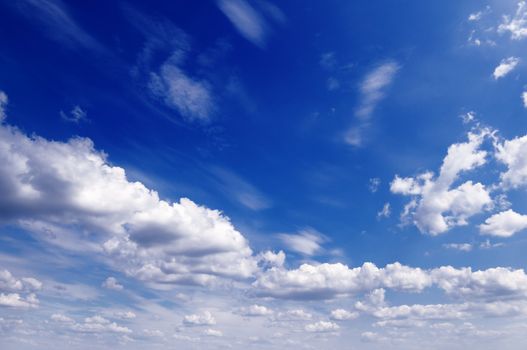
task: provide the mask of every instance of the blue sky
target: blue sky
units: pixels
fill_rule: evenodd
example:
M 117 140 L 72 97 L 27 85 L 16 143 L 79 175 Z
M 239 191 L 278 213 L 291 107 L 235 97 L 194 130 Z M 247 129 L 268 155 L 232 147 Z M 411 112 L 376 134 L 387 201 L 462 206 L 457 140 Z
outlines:
M 527 205 L 524 200 L 527 181 L 527 85 L 524 56 L 527 40 L 527 5 L 525 1 L 299 1 L 273 2 L 266 0 L 73 2 L 56 0 L 0 1 L 0 344 L 3 349 L 140 349 L 307 348 L 400 349 L 433 348 L 523 349 L 527 308 L 526 241 Z

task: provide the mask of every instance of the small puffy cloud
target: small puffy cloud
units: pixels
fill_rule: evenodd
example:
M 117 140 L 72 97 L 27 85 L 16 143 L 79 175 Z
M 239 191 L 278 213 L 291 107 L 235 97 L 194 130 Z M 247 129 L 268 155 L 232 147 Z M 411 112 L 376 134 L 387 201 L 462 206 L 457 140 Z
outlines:
M 267 316 L 273 314 L 273 311 L 264 306 L 254 304 L 248 307 L 244 307 L 240 309 L 240 314 L 243 316 L 255 317 L 260 316 Z
M 468 20 L 471 21 L 478 21 L 482 18 L 483 14 L 483 12 L 481 11 L 477 11 L 479 12 L 472 13 L 469 15 Z
M 447 249 L 457 250 L 465 252 L 467 252 L 471 251 L 473 247 L 471 244 L 467 243 L 450 243 L 448 244 L 443 244 L 443 247 Z
M 39 300 L 34 292 L 39 291 L 42 287 L 42 283 L 36 279 L 28 277 L 22 278 L 16 278 L 7 270 L 0 270 L 0 306 L 16 308 L 36 308 L 39 304 Z
M 204 313 L 198 314 L 185 315 L 183 321 L 184 324 L 189 325 L 201 326 L 204 325 L 212 325 L 216 324 L 216 321 L 212 314 L 208 311 L 205 311 Z
M 483 184 L 467 181 L 454 188 L 451 188 L 455 181 L 459 179 L 461 174 L 480 167 L 486 163 L 487 152 L 480 149 L 481 145 L 491 134 L 490 130 L 483 129 L 478 133 L 469 133 L 467 142 L 454 144 L 450 146 L 439 172 L 439 175 L 435 178 L 433 172 L 426 172 L 415 177 L 403 178 L 396 175 L 390 187 L 392 193 L 400 194 L 413 197 L 406 207 L 402 217 L 403 222 L 411 219 L 421 232 L 436 235 L 446 232 L 453 227 L 467 225 L 469 218 L 481 212 L 487 207 L 492 205 L 490 194 Z
M 527 3 L 524 1 L 519 1 L 517 10 L 514 16 L 504 16 L 501 24 L 499 25 L 498 30 L 499 33 L 510 32 L 512 40 L 519 40 L 527 37 Z
M 293 309 L 289 310 L 286 310 L 288 311 L 278 313 L 276 318 L 280 320 L 292 321 L 311 320 L 313 316 L 312 315 L 312 314 L 302 309 Z
M 119 311 L 114 313 L 114 317 L 119 318 L 117 319 L 127 320 L 136 318 L 136 314 L 134 312 L 128 311 Z
M 525 108 L 527 108 L 527 91 L 523 92 L 521 98 L 522 96 L 522 101 Z
M 116 278 L 112 277 L 108 277 L 102 284 L 103 287 L 107 289 L 116 290 L 116 291 L 123 290 L 124 287 L 120 284 L 118 282 Z
M 50 317 L 52 321 L 62 323 L 74 323 L 74 320 L 71 318 L 62 314 L 54 314 Z
M 223 334 L 220 330 L 212 329 L 205 329 L 203 333 L 208 336 L 217 337 L 222 337 L 223 335 Z
M 359 313 L 357 312 L 352 312 L 347 310 L 341 309 L 331 310 L 330 318 L 333 320 L 340 321 L 356 319 L 359 315 Z
M 143 335 L 148 336 L 146 337 L 151 337 L 155 338 L 164 337 L 164 333 L 162 331 L 158 330 L 143 329 Z
M 493 73 L 494 79 L 498 80 L 499 79 L 504 77 L 514 70 L 516 68 L 520 61 L 520 59 L 516 57 L 508 57 L 510 58 L 503 59 L 500 63 L 495 69 Z
M 5 110 L 8 103 L 8 96 L 2 91 L 0 91 L 0 124 L 6 117 L 6 115 Z
M 0 306 L 25 309 L 38 307 L 39 301 L 36 296 L 36 295 L 32 293 L 26 296 L 22 296 L 18 293 L 10 293 L 8 294 L 0 293 Z
M 379 187 L 381 184 L 381 179 L 379 178 L 371 178 L 369 181 L 369 188 L 370 192 L 375 193 L 378 191 Z
M 389 218 L 391 214 L 391 207 L 390 203 L 385 203 L 382 209 L 377 213 L 377 217 L 378 219 L 385 218 Z
M 309 256 L 311 256 L 316 254 L 323 250 L 322 245 L 327 239 L 325 236 L 313 229 L 308 229 L 300 231 L 298 234 L 280 234 L 279 237 L 282 241 L 290 250 Z
M 86 121 L 88 120 L 87 116 L 87 112 L 83 110 L 80 106 L 76 105 L 72 109 L 69 113 L 66 113 L 62 111 L 60 111 L 60 115 L 62 119 L 69 122 L 78 123 L 82 121 Z
M 507 166 L 507 171 L 500 174 L 501 186 L 505 188 L 516 188 L 524 186 L 527 184 L 527 135 L 515 138 L 511 140 L 507 140 L 502 143 L 498 143 L 496 146 L 495 156 L 497 160 Z
M 305 330 L 308 332 L 322 333 L 325 332 L 334 332 L 339 330 L 340 326 L 335 323 L 327 321 L 320 321 L 318 322 L 309 324 L 305 326 Z
M 480 231 L 482 234 L 501 237 L 510 237 L 515 234 L 523 230 L 527 229 L 527 215 L 522 215 L 510 209 L 509 210 L 496 214 L 487 219 L 484 224 L 480 225 Z
M 96 316 L 86 318 L 83 323 L 76 323 L 71 326 L 71 329 L 77 332 L 84 333 L 93 333 L 97 334 L 104 333 L 129 334 L 133 333 L 129 328 L 122 326 L 108 320 L 101 316 L 96 315 Z

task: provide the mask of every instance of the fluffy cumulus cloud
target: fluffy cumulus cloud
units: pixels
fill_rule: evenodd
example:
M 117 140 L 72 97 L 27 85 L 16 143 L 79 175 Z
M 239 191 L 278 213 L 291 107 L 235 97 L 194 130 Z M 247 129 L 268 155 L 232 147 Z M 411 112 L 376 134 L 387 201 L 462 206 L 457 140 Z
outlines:
M 371 263 L 365 263 L 362 267 L 350 268 L 344 264 L 336 264 L 322 264 L 317 266 L 305 264 L 294 270 L 277 269 L 273 268 L 261 275 L 254 285 L 260 295 L 278 298 L 307 299 L 331 299 L 339 296 L 363 294 L 372 291 L 370 298 L 370 304 L 382 305 L 384 301 L 384 289 L 415 293 L 421 292 L 427 288 L 437 287 L 449 296 L 467 298 L 487 298 L 518 297 L 525 298 L 527 294 L 527 276 L 522 269 L 514 270 L 506 268 L 493 268 L 474 272 L 470 267 L 458 269 L 450 266 L 445 266 L 428 270 L 406 266 L 396 263 L 380 268 Z
M 199 314 L 193 314 L 184 316 L 183 323 L 187 325 L 199 326 L 208 325 L 212 325 L 216 324 L 216 321 L 212 314 L 208 311 L 204 311 L 203 313 Z
M 509 237 L 523 230 L 527 229 L 527 215 L 522 215 L 510 209 L 509 210 L 502 212 L 496 214 L 485 220 L 485 222 L 479 226 L 482 234 L 495 236 L 502 237 Z
M 281 268 L 271 268 L 261 275 L 253 285 L 259 294 L 279 298 L 317 299 L 332 298 L 339 295 L 346 295 L 359 293 L 381 287 L 386 287 L 403 291 L 419 291 L 429 286 L 432 282 L 429 275 L 424 271 L 418 268 L 411 268 L 397 263 L 388 265 L 384 268 L 379 268 L 371 263 L 366 263 L 360 267 L 352 268 L 340 263 L 330 264 L 326 263 L 321 265 L 303 264 L 297 269 L 289 270 Z
M 522 137 L 518 137 L 511 140 L 505 140 L 504 142 L 496 144 L 496 149 L 495 156 L 497 160 L 507 166 L 507 171 L 500 175 L 501 181 L 501 185 L 505 188 L 516 188 L 524 186 L 527 184 L 527 135 Z
M 459 178 L 461 174 L 482 166 L 486 163 L 487 152 L 480 148 L 485 139 L 490 136 L 490 130 L 483 130 L 478 133 L 469 133 L 467 142 L 451 145 L 440 169 L 439 175 L 435 178 L 433 172 L 427 172 L 415 177 L 402 178 L 397 175 L 391 184 L 391 192 L 413 197 L 403 214 L 403 219 L 411 219 L 421 232 L 436 235 L 446 232 L 453 227 L 467 225 L 467 221 L 470 217 L 483 211 L 485 207 L 490 206 L 492 202 L 489 192 L 483 184 L 467 181 L 453 188 L 451 187 Z
M 23 309 L 38 307 L 39 301 L 35 293 L 42 289 L 42 284 L 39 280 L 30 277 L 20 278 L 16 278 L 7 270 L 0 270 L 0 307 L 22 308 Z
M 228 218 L 219 211 L 200 206 L 189 199 L 183 198 L 176 202 L 170 202 L 160 199 L 158 193 L 145 187 L 142 183 L 128 181 L 124 169 L 109 164 L 104 153 L 97 151 L 89 139 L 75 138 L 65 142 L 49 141 L 39 137 L 29 137 L 14 127 L 0 125 L 0 132 L 0 189 L 3 194 L 0 200 L 0 220 L 18 224 L 33 233 L 37 239 L 69 249 L 97 253 L 104 252 L 112 266 L 132 276 L 152 282 L 204 284 L 222 276 L 234 278 L 248 278 L 257 270 L 257 263 L 245 237 L 233 227 Z
M 519 1 L 517 10 L 514 16 L 504 16 L 502 22 L 498 28 L 498 32 L 501 33 L 509 32 L 513 40 L 519 40 L 527 37 L 527 3 L 524 1 Z
M 524 107 L 527 108 L 527 91 L 523 92 L 521 96 Z
M 305 330 L 308 332 L 314 332 L 318 333 L 327 332 L 333 332 L 337 331 L 341 328 L 338 324 L 328 321 L 320 321 L 318 322 L 309 324 L 305 326 Z
M 252 317 L 265 316 L 272 315 L 274 311 L 262 305 L 258 305 L 254 304 L 247 307 L 242 307 L 240 310 L 240 314 L 244 316 Z
M 71 330 L 82 333 L 93 333 L 98 334 L 102 333 L 131 334 L 132 330 L 127 327 L 118 324 L 98 315 L 90 317 L 84 319 L 84 322 L 78 323 L 74 322 L 73 324 L 69 326 Z
M 118 291 L 121 290 L 123 290 L 124 287 L 120 284 L 118 282 L 116 278 L 112 277 L 108 277 L 103 283 L 102 286 L 105 288 Z
M 520 61 L 520 59 L 516 57 L 508 57 L 510 58 L 503 59 L 500 63 L 495 69 L 493 73 L 494 78 L 497 80 L 504 77 L 513 71 L 518 65 Z
M 340 321 L 356 319 L 356 318 L 360 316 L 358 312 L 349 311 L 344 309 L 337 309 L 331 311 L 330 318 L 333 320 Z

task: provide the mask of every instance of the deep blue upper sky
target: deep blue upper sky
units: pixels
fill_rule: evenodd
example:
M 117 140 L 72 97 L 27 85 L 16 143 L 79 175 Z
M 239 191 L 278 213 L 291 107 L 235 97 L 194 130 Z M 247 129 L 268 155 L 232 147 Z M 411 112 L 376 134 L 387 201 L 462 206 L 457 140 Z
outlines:
M 523 2 L 513 1 L 291 1 L 271 3 L 265 0 L 175 1 L 93 1 L 25 0 L 0 2 L 0 88 L 8 97 L 2 129 L 15 126 L 17 135 L 7 141 L 6 155 L 26 154 L 45 191 L 56 184 L 44 176 L 69 161 L 66 152 L 57 158 L 44 145 L 16 146 L 27 135 L 62 144 L 75 137 L 87 138 L 106 156 L 107 165 L 124 168 L 128 182 L 140 182 L 171 204 L 185 197 L 202 206 L 221 211 L 252 247 L 251 259 L 263 251 L 284 251 L 287 258 L 281 269 L 297 269 L 300 264 L 341 263 L 351 267 L 371 262 L 381 267 L 394 262 L 426 270 L 448 265 L 484 269 L 498 267 L 525 268 L 526 222 L 524 148 L 513 155 L 517 169 L 499 158 L 500 144 L 527 134 L 527 97 L 521 98 L 526 86 L 524 57 L 527 33 L 527 10 Z M 25 206 L 26 196 L 17 197 L 14 183 L 6 180 L 2 219 L 0 268 L 45 280 L 96 287 L 109 275 L 128 282 L 128 289 L 170 310 L 180 283 L 146 277 L 105 256 L 92 261 L 60 248 L 50 248 L 26 222 L 33 220 L 67 228 L 100 246 L 116 232 L 99 241 L 102 228 L 77 216 L 81 210 L 67 207 L 68 195 L 50 190 L 42 202 Z M 473 151 L 452 155 L 458 165 L 483 149 L 486 161 L 455 170 L 453 180 L 439 189 L 441 167 L 450 145 L 468 143 L 468 132 L 483 138 Z M 158 230 L 184 230 L 159 220 L 154 228 L 134 233 L 140 222 L 124 220 L 118 224 L 133 242 L 151 249 Z M 244 295 L 258 295 L 261 271 L 220 283 L 215 307 L 228 304 L 223 283 L 243 284 L 233 288 Z M 415 179 L 426 171 L 434 172 L 434 184 L 411 193 L 393 188 L 396 177 Z M 514 223 L 506 235 L 499 228 L 481 226 L 487 219 L 511 209 L 518 216 L 504 221 Z M 16 261 L 30 260 L 29 253 L 49 248 L 57 259 L 46 268 Z M 364 330 L 357 340 L 366 349 L 384 339 L 381 332 Z M 436 290 L 426 297 L 393 296 L 409 304 L 436 302 Z M 439 219 L 444 219 L 448 228 L 434 232 L 436 203 L 440 203 Z M 485 185 L 484 193 L 457 188 L 468 181 Z M 208 337 L 229 332 L 204 321 Z M 91 308 L 99 308 L 113 301 L 102 297 L 90 301 Z M 73 187 L 88 170 L 84 169 L 62 185 Z M 314 316 L 312 325 L 325 335 L 337 330 L 317 323 Z M 14 178 L 32 183 L 37 176 L 18 173 Z M 56 262 L 64 255 L 74 259 L 63 268 Z M 2 174 L 15 171 L 6 159 Z M 416 203 L 406 216 L 401 213 L 412 200 Z M 180 264 L 178 253 L 170 251 L 167 256 Z M 205 292 L 201 287 L 192 287 L 187 294 Z M 61 210 L 53 214 L 38 206 L 47 206 Z M 55 297 L 44 293 L 41 299 L 56 302 Z M 18 315 L 10 310 L 5 319 L 14 320 Z M 506 184 L 507 169 L 516 177 Z M 247 305 L 264 303 L 256 297 Z M 311 308 L 295 300 L 295 307 Z M 10 341 L 4 344 L 13 349 L 18 348 Z M 77 310 L 77 315 L 96 315 Z M 497 74 L 500 63 L 506 72 Z M 310 324 L 300 327 L 311 333 Z M 467 114 L 476 118 L 466 123 Z

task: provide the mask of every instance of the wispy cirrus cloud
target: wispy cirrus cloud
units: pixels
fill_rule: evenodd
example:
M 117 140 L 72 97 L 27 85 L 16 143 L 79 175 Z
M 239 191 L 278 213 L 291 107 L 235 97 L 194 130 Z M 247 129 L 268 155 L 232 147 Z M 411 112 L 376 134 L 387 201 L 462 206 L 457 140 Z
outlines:
M 249 2 L 245 0 L 219 0 L 217 3 L 219 8 L 243 37 L 255 45 L 261 48 L 265 46 L 266 40 L 270 30 L 270 25 L 267 18 L 280 23 L 285 21 L 285 16 L 279 8 L 272 4 L 262 0 L 255 3 L 258 9 Z
M 19 10 L 20 13 L 30 19 L 35 20 L 44 26 L 46 34 L 53 39 L 72 48 L 80 47 L 82 48 L 100 51 L 105 51 L 105 48 L 91 35 L 78 24 L 69 12 L 66 5 L 60 0 L 21 0 L 23 1 L 12 2 L 12 6 Z
M 386 92 L 386 88 L 391 84 L 400 68 L 399 64 L 394 61 L 388 61 L 378 66 L 367 74 L 362 81 L 360 85 L 360 101 L 355 113 L 358 125 L 353 127 L 348 130 L 345 136 L 345 142 L 354 146 L 361 146 L 364 141 L 364 132 L 368 127 L 373 113 L 380 102 L 384 99 Z

